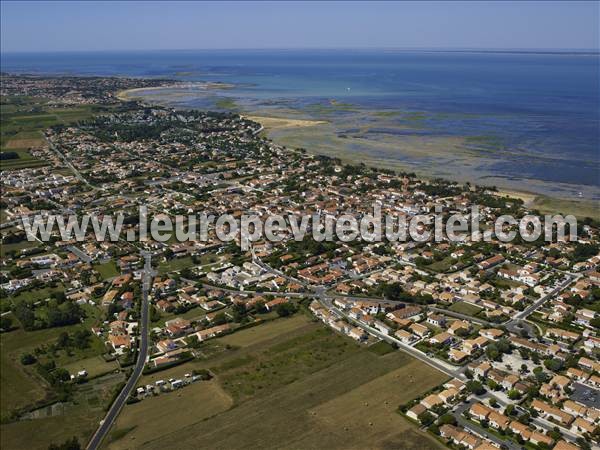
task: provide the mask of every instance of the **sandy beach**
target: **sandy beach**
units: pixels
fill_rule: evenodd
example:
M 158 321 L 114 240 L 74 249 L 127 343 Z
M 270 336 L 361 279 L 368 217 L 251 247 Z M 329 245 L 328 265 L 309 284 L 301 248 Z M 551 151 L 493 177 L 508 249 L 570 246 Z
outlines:
M 158 92 L 170 89 L 191 89 L 214 90 L 219 90 L 232 89 L 236 86 L 227 83 L 209 82 L 183 82 L 181 83 L 175 83 L 152 87 L 135 88 L 121 91 L 116 94 L 117 98 L 124 101 L 128 101 L 132 99 L 131 95 L 140 92 L 149 92 L 154 91 Z
M 280 129 L 299 128 L 308 127 L 318 125 L 327 124 L 328 122 L 320 120 L 293 119 L 287 118 L 267 117 L 263 116 L 244 115 L 245 118 L 259 123 L 264 126 L 265 129 L 270 130 Z

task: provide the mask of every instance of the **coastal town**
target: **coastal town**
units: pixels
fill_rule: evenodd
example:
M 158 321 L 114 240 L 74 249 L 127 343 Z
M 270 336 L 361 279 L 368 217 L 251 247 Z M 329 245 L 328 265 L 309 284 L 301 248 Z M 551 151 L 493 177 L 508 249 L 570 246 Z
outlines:
M 261 124 L 235 113 L 174 109 L 127 99 L 122 91 L 172 85 L 172 81 L 155 79 L 18 76 L 2 74 L 1 243 L 1 318 L 3 395 L 16 396 L 2 403 L 2 427 L 29 423 L 80 402 L 87 386 L 105 402 L 87 426 L 93 430 L 81 444 L 94 449 L 116 437 L 110 431 L 128 409 L 183 397 L 194 388 L 220 383 L 245 400 L 213 360 L 246 345 L 241 337 L 294 321 L 304 321 L 343 347 L 386 354 L 403 353 L 444 380 L 424 389 L 411 391 L 412 376 L 393 381 L 409 394 L 392 412 L 431 440 L 454 449 L 587 449 L 600 447 L 600 223 L 590 218 L 578 218 L 576 239 L 501 242 L 494 235 L 494 221 L 501 215 L 539 214 L 518 198 L 507 196 L 496 189 L 378 169 L 276 144 L 268 138 Z M 460 213 L 469 217 L 472 206 L 478 205 L 483 239 L 428 241 L 316 241 L 307 236 L 299 242 L 288 232 L 277 241 L 258 239 L 245 252 L 237 241 L 221 242 L 211 226 L 204 241 L 125 239 L 97 241 L 90 230 L 83 239 L 63 240 L 57 228 L 47 242 L 28 238 L 22 219 L 53 214 L 123 216 L 124 232 L 140 233 L 138 210 L 143 205 L 154 218 L 203 211 L 216 216 L 317 214 L 365 216 L 374 206 L 395 217 Z M 34 385 L 42 394 L 23 402 L 20 383 Z M 228 364 L 244 364 L 244 355 Z

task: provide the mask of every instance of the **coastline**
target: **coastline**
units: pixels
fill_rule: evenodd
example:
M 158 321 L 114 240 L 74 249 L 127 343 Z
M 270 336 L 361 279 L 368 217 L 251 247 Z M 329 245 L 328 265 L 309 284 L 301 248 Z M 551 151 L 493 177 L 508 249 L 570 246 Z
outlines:
M 223 90 L 232 89 L 236 86 L 227 83 L 213 82 L 176 82 L 160 86 L 136 88 L 128 89 L 117 92 L 115 96 L 118 100 L 127 101 L 136 100 L 136 98 L 132 98 L 131 94 L 138 92 L 160 91 L 166 89 L 190 89 L 213 90 Z
M 522 200 L 525 208 L 538 210 L 540 214 L 571 214 L 580 219 L 587 217 L 600 221 L 600 200 L 592 200 L 570 199 L 547 195 L 525 190 L 496 186 L 496 196 L 514 198 Z M 281 117 L 249 115 L 244 116 L 261 124 L 265 129 L 265 133 L 271 138 L 269 132 L 290 128 L 301 128 L 318 125 L 323 125 L 329 123 L 325 121 L 279 118 Z M 398 170 L 402 167 L 401 162 L 394 163 L 383 159 L 369 157 L 359 161 L 357 159 L 330 152 L 322 151 L 317 152 L 310 148 L 306 148 L 308 152 L 338 158 L 345 163 L 352 164 L 364 163 L 368 166 Z M 303 125 L 284 127 L 276 127 L 278 123 L 288 122 L 300 122 Z M 419 177 L 430 180 L 438 177 L 434 175 L 416 171 Z M 487 186 L 467 178 L 464 182 L 468 181 L 476 185 Z M 445 178 L 448 181 L 458 181 Z
M 170 87 L 174 86 L 164 86 L 148 87 L 136 88 L 128 89 L 117 92 L 115 95 L 116 98 L 122 101 L 130 101 L 135 99 L 130 98 L 130 94 L 137 92 L 140 92 L 164 89 Z
M 413 169 L 399 161 L 392 161 L 388 159 L 371 155 L 359 157 L 335 150 L 327 150 L 311 148 L 310 142 L 306 146 L 282 142 L 275 134 L 280 131 L 284 132 L 298 130 L 298 131 L 313 127 L 330 125 L 329 121 L 314 119 L 300 119 L 270 115 L 262 115 L 259 111 L 247 113 L 233 111 L 264 126 L 264 133 L 272 140 L 286 146 L 294 148 L 304 147 L 310 153 L 339 158 L 345 163 L 352 164 L 364 163 L 368 166 L 413 172 L 425 179 L 442 178 L 448 181 L 467 182 L 484 187 L 491 186 L 467 176 L 460 176 L 453 180 L 449 177 Z M 496 186 L 496 195 L 520 199 L 528 209 L 536 209 L 542 214 L 572 214 L 581 219 L 589 217 L 600 221 L 600 200 L 567 198 L 509 187 Z M 129 94 L 146 91 L 158 91 L 170 88 L 182 88 L 191 87 L 190 82 L 180 84 L 166 85 L 149 88 L 138 88 L 122 91 L 116 94 L 116 97 L 123 101 L 135 100 L 148 104 L 162 104 L 159 102 L 146 100 L 143 96 L 132 98 Z M 221 89 L 232 88 L 224 83 L 195 83 L 194 87 L 198 88 L 200 86 L 205 89 Z
M 319 120 L 297 119 L 278 117 L 273 117 L 253 115 L 252 114 L 248 115 L 243 114 L 240 116 L 261 124 L 267 131 L 276 129 L 309 127 L 317 125 L 327 124 L 327 121 Z

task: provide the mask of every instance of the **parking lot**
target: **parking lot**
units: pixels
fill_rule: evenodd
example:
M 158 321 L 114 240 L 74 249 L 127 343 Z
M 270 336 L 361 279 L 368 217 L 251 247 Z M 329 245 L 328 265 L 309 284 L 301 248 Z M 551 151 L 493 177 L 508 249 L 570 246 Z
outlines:
M 590 387 L 579 383 L 575 383 L 572 385 L 573 393 L 570 397 L 574 401 L 583 404 L 590 407 L 600 408 L 600 392 L 596 389 Z

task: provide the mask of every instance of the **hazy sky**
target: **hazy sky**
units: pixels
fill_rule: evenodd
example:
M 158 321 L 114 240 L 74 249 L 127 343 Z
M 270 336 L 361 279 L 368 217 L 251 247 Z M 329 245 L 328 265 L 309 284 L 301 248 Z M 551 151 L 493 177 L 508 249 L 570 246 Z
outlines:
M 350 47 L 445 48 L 476 48 L 599 49 L 599 2 L 397 2 L 323 2 L 230 2 L 15 2 L 2 0 L 1 5 L 1 51 L 119 50 L 142 49 L 276 48 Z

